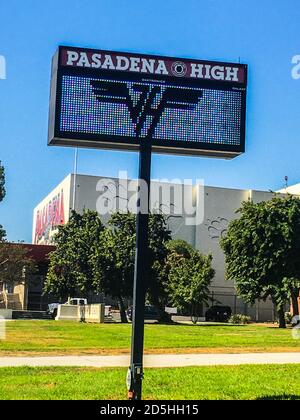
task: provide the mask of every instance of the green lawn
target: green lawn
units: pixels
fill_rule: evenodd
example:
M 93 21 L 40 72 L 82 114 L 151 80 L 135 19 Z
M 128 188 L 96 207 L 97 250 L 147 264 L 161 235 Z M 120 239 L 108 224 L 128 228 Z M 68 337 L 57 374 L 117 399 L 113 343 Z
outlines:
M 300 399 L 300 365 L 277 365 L 255 366 L 182 368 L 162 369 L 147 369 L 145 373 L 144 390 L 144 399 L 194 399 L 198 400 L 213 399 L 235 399 Z M 51 367 L 47 368 L 35 368 L 24 367 L 20 368 L 0 368 L 0 399 L 107 399 L 126 399 L 126 392 L 125 381 L 126 369 L 96 369 Z
M 113 324 L 84 324 L 69 322 L 43 321 L 13 321 L 7 323 L 7 339 L 0 341 L 0 355 L 22 355 L 47 354 L 52 355 L 59 354 L 117 354 L 129 352 L 130 346 L 131 325 Z M 198 352 L 206 353 L 221 352 L 259 352 L 300 351 L 300 340 L 293 340 L 290 329 L 281 330 L 274 326 L 249 325 L 245 326 L 215 325 L 157 325 L 153 324 L 145 326 L 145 349 L 147 353 L 156 353 L 167 352 L 171 353 Z

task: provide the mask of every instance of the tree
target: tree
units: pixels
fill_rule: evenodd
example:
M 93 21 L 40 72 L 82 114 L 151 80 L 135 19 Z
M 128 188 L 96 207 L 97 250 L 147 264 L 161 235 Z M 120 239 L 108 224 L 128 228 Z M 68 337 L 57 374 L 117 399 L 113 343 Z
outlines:
M 166 262 L 167 282 L 165 286 L 171 303 L 176 307 L 181 310 L 189 311 L 194 321 L 199 316 L 201 304 L 207 301 L 209 296 L 209 286 L 216 272 L 212 269 L 212 255 L 205 256 L 183 240 L 173 240 L 167 245 L 169 252 Z
M 171 239 L 171 233 L 167 227 L 166 217 L 162 214 L 155 213 L 150 215 L 149 222 L 149 250 L 150 270 L 149 281 L 147 291 L 148 300 L 156 307 L 159 313 L 160 322 L 168 322 L 171 320 L 164 310 L 168 297 L 165 288 L 165 283 L 167 279 L 164 270 L 166 259 L 168 255 L 168 250 L 167 245 Z
M 101 234 L 96 253 L 93 258 L 95 278 L 96 283 L 94 286 L 114 298 L 118 301 L 121 319 L 121 322 L 126 323 L 127 321 L 124 299 L 128 299 L 132 296 L 133 290 L 134 263 L 135 253 L 135 232 L 136 228 L 135 216 L 131 214 L 114 213 L 111 217 L 106 228 Z
M 1 224 L 0 226 L 0 243 L 4 242 L 5 241 L 6 233 L 6 232 L 3 228 Z
M 284 308 L 285 304 L 291 297 L 293 293 L 299 293 L 300 265 L 300 199 L 290 196 L 283 198 L 276 196 L 271 200 L 266 202 L 254 203 L 252 201 L 244 202 L 238 212 L 241 217 L 231 222 L 226 236 L 222 239 L 221 243 L 226 259 L 226 277 L 236 283 L 238 294 L 248 302 L 253 304 L 257 298 L 265 299 L 270 296 L 277 308 L 279 319 L 279 326 L 285 329 Z
M 136 236 L 136 216 L 131 213 L 114 213 L 111 218 L 106 229 L 102 233 L 97 255 L 95 255 L 95 271 L 99 274 L 94 276 L 103 283 L 100 287 L 106 293 L 118 300 L 121 317 L 121 322 L 127 322 L 124 299 L 131 299 L 133 292 L 134 266 L 135 258 Z M 170 238 L 170 233 L 167 228 L 164 216 L 160 214 L 151 214 L 149 222 L 149 260 L 150 270 L 147 287 L 147 293 L 149 301 L 155 305 L 159 311 L 161 320 L 164 321 L 168 318 L 164 314 L 164 299 L 166 295 L 164 290 L 162 273 L 167 251 L 165 245 Z M 97 258 L 101 254 L 103 258 Z
M 101 290 L 95 290 L 95 284 L 101 284 L 98 279 L 95 282 L 94 273 L 94 266 L 92 262 L 94 256 L 97 251 L 100 236 L 104 228 L 97 213 L 89 210 L 87 210 L 81 215 L 73 211 L 69 221 L 65 226 L 58 226 L 58 232 L 55 236 L 54 240 L 56 245 L 56 250 L 50 254 L 50 262 L 45 284 L 44 288 L 44 292 L 54 294 L 64 298 L 78 294 L 82 295 L 92 291 L 100 292 Z
M 0 245 L 0 283 L 4 284 L 7 290 L 13 289 L 15 285 L 22 284 L 26 284 L 29 275 L 35 272 L 36 268 L 36 265 L 32 258 L 28 257 L 28 250 L 20 244 L 9 243 L 4 241 Z
M 6 193 L 5 186 L 5 170 L 0 160 L 0 202 L 2 202 L 5 197 Z M 4 240 L 6 236 L 6 233 L 1 224 L 0 226 L 0 242 Z
M 5 170 L 0 160 L 0 203 L 4 199 L 6 194 L 5 185 Z
M 122 323 L 127 321 L 125 303 L 125 299 L 131 299 L 133 292 L 134 264 L 135 258 L 136 230 L 136 216 L 130 213 L 125 214 L 121 213 L 113 214 L 106 227 L 103 226 L 96 212 L 86 211 L 83 215 L 73 212 L 69 222 L 64 226 L 59 226 L 57 234 L 54 239 L 57 247 L 55 251 L 50 254 L 50 263 L 44 288 L 44 292 L 58 295 L 65 298 L 73 294 L 84 294 L 90 291 L 107 294 L 118 300 Z M 163 215 L 150 215 L 149 229 L 150 233 L 150 248 L 149 255 L 151 266 L 151 270 L 147 287 L 149 291 L 149 299 L 161 306 L 161 297 L 164 292 L 162 282 L 161 273 L 166 254 L 165 243 L 170 237 Z

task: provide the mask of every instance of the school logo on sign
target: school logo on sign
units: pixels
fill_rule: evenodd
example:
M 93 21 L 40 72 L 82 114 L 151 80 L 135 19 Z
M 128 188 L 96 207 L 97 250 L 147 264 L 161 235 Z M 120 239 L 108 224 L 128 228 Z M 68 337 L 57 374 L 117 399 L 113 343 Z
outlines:
M 92 80 L 91 83 L 94 93 L 98 101 L 102 103 L 107 103 L 124 104 L 128 108 L 132 122 L 135 126 L 135 132 L 137 136 L 144 137 L 148 135 L 152 135 L 154 130 L 159 122 L 163 112 L 167 109 L 193 110 L 203 96 L 202 89 L 186 88 L 179 88 L 167 87 L 163 85 L 153 85 L 146 83 L 135 83 L 119 82 L 117 85 L 115 81 L 99 80 Z

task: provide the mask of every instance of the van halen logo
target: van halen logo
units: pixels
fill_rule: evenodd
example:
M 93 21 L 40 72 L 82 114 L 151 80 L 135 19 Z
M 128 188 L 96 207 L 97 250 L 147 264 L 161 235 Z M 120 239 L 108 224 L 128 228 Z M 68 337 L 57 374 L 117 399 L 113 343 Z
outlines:
M 137 82 L 137 83 L 120 82 L 105 80 L 91 80 L 91 84 L 94 93 L 98 101 L 102 103 L 112 103 L 125 104 L 129 111 L 131 119 L 135 126 L 136 135 L 141 137 L 152 136 L 157 125 L 163 113 L 166 109 L 189 110 L 193 110 L 199 102 L 203 95 L 203 91 L 199 89 L 187 87 L 170 87 L 162 85 L 157 85 Z

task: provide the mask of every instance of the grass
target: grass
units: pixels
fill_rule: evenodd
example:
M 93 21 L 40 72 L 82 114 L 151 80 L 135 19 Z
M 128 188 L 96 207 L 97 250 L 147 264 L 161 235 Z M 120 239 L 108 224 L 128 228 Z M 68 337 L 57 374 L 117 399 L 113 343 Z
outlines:
M 290 328 L 282 331 L 276 327 L 259 325 L 234 326 L 226 325 L 160 325 L 150 324 L 145 326 L 145 353 L 227 353 L 250 352 L 291 352 L 300 351 L 300 340 L 293 340 Z M 6 340 L 0 340 L 0 356 L 11 355 L 39 355 L 90 354 L 115 354 L 128 353 L 130 348 L 131 325 L 113 324 L 84 324 L 69 322 L 43 321 L 13 321 L 7 323 L 7 335 Z
M 180 368 L 164 369 L 149 369 L 145 371 L 144 392 L 144 399 L 164 399 L 226 400 L 283 399 L 300 399 L 300 365 L 251 365 L 253 366 Z M 126 392 L 125 381 L 126 369 L 98 369 L 53 367 L 41 368 L 21 367 L 17 368 L 0 368 L 0 400 L 22 399 L 73 400 L 77 399 L 96 400 L 103 400 L 126 399 Z

